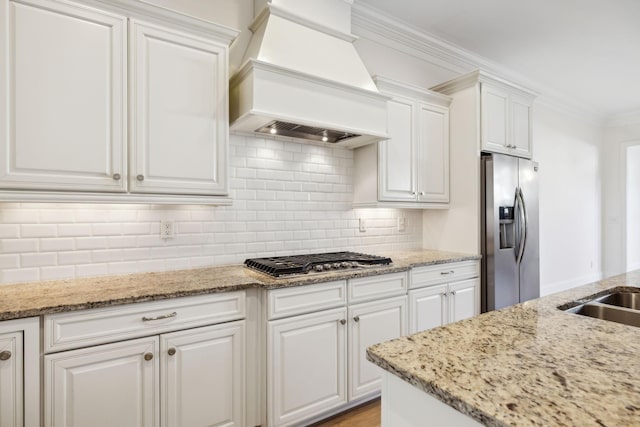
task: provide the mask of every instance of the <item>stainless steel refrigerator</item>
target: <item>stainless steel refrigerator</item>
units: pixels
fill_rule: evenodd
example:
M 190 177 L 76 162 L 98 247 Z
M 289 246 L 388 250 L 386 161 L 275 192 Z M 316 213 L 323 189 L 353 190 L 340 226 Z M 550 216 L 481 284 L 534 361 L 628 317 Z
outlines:
M 481 305 L 482 312 L 490 311 L 539 297 L 539 237 L 538 214 L 538 164 L 529 160 L 506 155 L 482 153 L 482 164 L 481 218 L 482 230 L 482 268 Z

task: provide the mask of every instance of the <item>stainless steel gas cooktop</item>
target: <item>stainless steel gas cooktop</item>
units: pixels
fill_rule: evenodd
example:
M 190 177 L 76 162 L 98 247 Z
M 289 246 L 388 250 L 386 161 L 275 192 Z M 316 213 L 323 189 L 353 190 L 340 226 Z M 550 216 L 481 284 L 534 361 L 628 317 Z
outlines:
M 369 267 L 379 265 L 387 265 L 392 262 L 391 258 L 352 252 L 334 252 L 332 253 L 312 254 L 288 256 L 249 259 L 245 260 L 245 265 L 250 268 L 275 277 L 294 274 L 305 274 L 311 272 L 321 272 L 334 270 Z

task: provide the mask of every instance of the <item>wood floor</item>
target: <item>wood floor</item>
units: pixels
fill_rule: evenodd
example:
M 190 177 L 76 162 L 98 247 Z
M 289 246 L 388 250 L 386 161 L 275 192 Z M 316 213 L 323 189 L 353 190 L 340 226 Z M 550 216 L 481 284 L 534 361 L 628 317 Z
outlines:
M 346 412 L 335 416 L 331 418 L 315 424 L 310 427 L 381 427 L 380 397 L 370 402 L 365 403 Z

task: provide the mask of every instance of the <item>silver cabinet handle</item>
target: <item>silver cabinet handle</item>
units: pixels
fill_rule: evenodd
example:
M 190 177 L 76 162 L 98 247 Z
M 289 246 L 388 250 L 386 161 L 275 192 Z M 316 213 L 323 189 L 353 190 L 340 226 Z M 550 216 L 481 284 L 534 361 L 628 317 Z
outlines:
M 455 291 L 451 291 L 450 294 L 455 296 L 456 295 L 456 291 L 454 290 Z
M 360 319 L 359 316 L 356 316 L 352 319 L 356 322 L 359 322 Z
M 416 195 L 416 191 L 411 191 L 411 195 Z
M 174 311 L 174 312 L 167 314 L 154 317 L 148 317 L 144 316 L 142 317 L 142 321 L 146 322 L 149 321 L 161 320 L 163 319 L 172 318 L 177 316 L 177 312 Z
M 167 353 L 168 353 L 169 356 L 172 356 L 176 354 L 176 348 L 172 347 L 173 348 L 169 348 Z
M 346 320 L 344 319 L 342 319 L 339 321 L 341 325 L 345 325 L 346 324 Z
M 115 173 L 113 174 L 113 178 L 115 181 L 119 181 L 121 178 L 121 174 L 117 173 Z
M 5 361 L 10 359 L 12 355 L 12 354 L 10 351 L 6 350 L 1 352 L 0 353 L 0 361 Z
M 420 191 L 419 194 L 420 196 L 424 196 L 425 194 L 425 192 L 424 191 Z
M 149 352 L 144 354 L 144 359 L 147 361 L 151 361 L 153 358 L 153 354 Z
M 448 297 L 448 293 L 447 292 L 443 292 L 441 295 L 444 297 Z
M 453 274 L 456 272 L 452 270 L 450 271 L 442 272 L 439 274 L 444 275 L 448 275 Z
M 136 179 L 141 182 L 144 181 L 144 175 L 140 174 L 138 175 L 137 175 Z

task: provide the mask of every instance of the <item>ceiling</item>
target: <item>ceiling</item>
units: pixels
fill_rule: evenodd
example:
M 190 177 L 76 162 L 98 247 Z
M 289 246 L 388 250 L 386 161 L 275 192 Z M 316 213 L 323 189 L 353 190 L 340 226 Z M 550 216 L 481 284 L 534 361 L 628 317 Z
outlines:
M 528 1 L 498 0 L 358 0 L 358 3 L 374 7 L 385 14 L 405 22 L 417 30 L 471 52 L 527 78 L 544 90 L 557 92 L 559 98 L 569 98 L 577 105 L 603 116 L 640 111 L 640 0 L 544 0 Z

